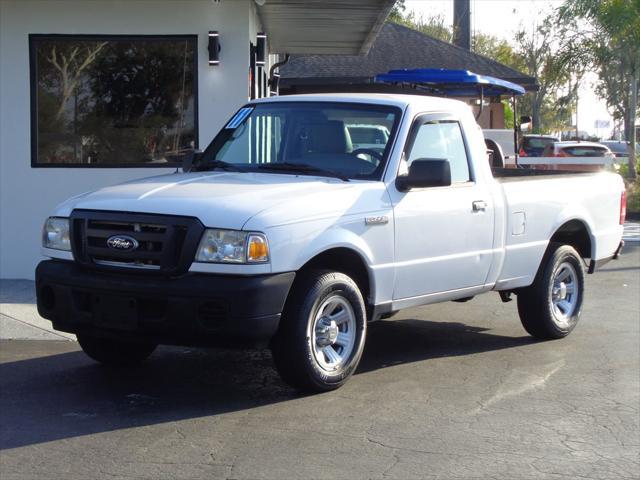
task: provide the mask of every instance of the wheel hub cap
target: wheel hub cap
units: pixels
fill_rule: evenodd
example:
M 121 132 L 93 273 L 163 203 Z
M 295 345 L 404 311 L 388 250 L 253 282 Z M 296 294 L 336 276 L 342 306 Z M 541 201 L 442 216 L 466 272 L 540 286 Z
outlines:
M 322 317 L 318 323 L 316 327 L 316 343 L 321 347 L 325 347 L 331 345 L 335 343 L 338 336 L 339 330 L 336 322 L 326 317 Z
M 556 270 L 553 280 L 553 286 L 551 292 L 551 298 L 555 320 L 559 326 L 565 327 L 568 323 L 578 307 L 579 299 L 578 275 L 574 267 L 569 262 L 563 262 Z
M 356 344 L 356 317 L 353 309 L 348 300 L 340 295 L 332 295 L 324 300 L 319 306 L 311 320 L 313 322 L 310 329 L 312 350 L 314 358 L 320 368 L 329 372 L 335 371 L 349 361 Z
M 563 282 L 561 282 L 558 286 L 554 288 L 554 298 L 558 300 L 565 300 L 567 297 L 567 285 Z

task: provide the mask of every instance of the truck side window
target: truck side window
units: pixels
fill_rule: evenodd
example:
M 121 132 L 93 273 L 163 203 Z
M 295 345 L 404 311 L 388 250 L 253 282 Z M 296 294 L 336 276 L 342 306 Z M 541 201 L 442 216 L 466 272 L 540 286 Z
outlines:
M 455 121 L 445 120 L 437 121 L 428 121 L 420 126 L 412 146 L 410 153 L 407 157 L 407 168 L 414 159 L 423 159 L 428 158 L 449 160 L 451 169 L 452 183 L 461 183 L 470 181 L 470 172 L 464 142 L 459 124 Z

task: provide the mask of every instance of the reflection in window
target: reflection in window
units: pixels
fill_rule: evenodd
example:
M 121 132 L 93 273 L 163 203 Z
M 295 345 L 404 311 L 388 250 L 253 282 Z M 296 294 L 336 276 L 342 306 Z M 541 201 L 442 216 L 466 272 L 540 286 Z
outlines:
M 32 98 L 33 103 L 32 124 L 33 148 L 32 156 L 34 166 L 58 165 L 107 166 L 133 165 L 150 166 L 179 162 L 186 149 L 196 147 L 196 36 L 145 37 L 91 36 L 54 36 L 32 35 L 31 39 Z
M 448 160 L 450 164 L 452 183 L 466 182 L 470 180 L 469 168 L 464 143 L 459 124 L 453 121 L 433 121 L 421 125 L 418 131 L 408 159 L 409 165 L 413 160 L 420 159 L 433 159 Z

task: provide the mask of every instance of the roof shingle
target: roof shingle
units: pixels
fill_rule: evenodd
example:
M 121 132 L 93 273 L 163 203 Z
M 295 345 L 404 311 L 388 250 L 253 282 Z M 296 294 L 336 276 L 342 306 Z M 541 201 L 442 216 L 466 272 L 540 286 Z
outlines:
M 496 61 L 398 24 L 385 23 L 368 54 L 363 56 L 335 55 L 292 55 L 288 64 L 280 67 L 281 85 L 291 86 L 300 83 L 304 84 L 315 83 L 314 78 L 320 83 L 370 83 L 376 75 L 395 69 L 436 68 L 469 70 L 477 74 L 493 76 L 519 84 L 529 90 L 536 89 L 536 80 Z

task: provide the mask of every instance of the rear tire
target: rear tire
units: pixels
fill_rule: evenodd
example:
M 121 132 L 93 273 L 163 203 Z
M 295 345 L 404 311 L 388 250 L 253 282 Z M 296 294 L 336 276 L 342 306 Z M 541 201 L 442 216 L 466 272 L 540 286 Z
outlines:
M 78 334 L 77 339 L 84 353 L 94 360 L 106 365 L 116 367 L 124 367 L 136 365 L 140 363 L 150 356 L 157 347 L 155 343 L 139 342 L 130 342 L 105 338 L 102 338 L 84 334 Z
M 362 295 L 355 282 L 343 273 L 317 270 L 303 273 L 296 281 L 284 310 L 279 330 L 272 343 L 271 347 L 275 364 L 283 380 L 290 385 L 301 390 L 316 392 L 332 390 L 340 387 L 348 380 L 358 366 L 364 347 L 366 335 L 366 310 Z
M 540 339 L 556 339 L 565 337 L 574 329 L 580 319 L 584 294 L 584 282 L 585 274 L 583 262 L 576 250 L 571 246 L 558 243 L 551 243 L 546 252 L 533 284 L 519 292 L 517 301 L 519 315 L 523 326 L 530 335 Z

